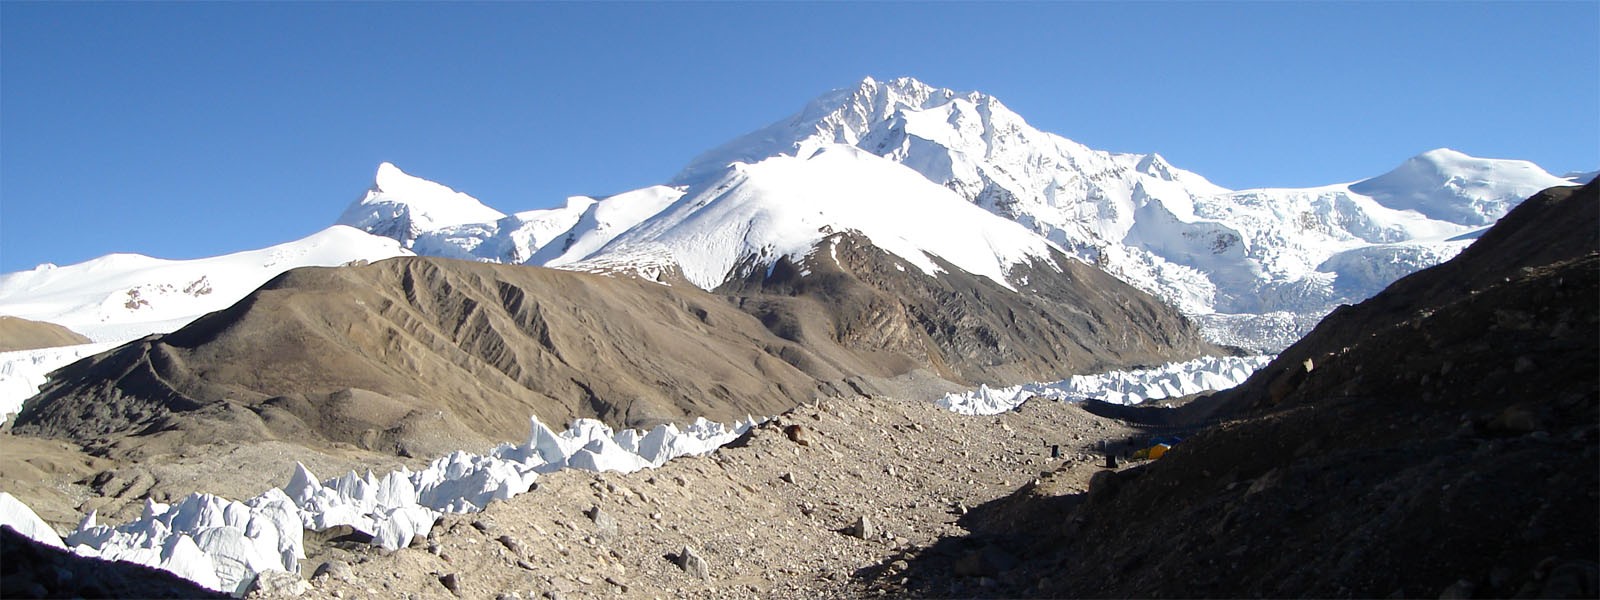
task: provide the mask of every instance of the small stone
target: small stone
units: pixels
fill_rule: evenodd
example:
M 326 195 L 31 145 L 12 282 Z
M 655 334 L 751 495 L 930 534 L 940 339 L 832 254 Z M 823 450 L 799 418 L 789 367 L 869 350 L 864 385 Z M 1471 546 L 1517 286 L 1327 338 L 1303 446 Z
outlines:
M 519 557 L 523 556 L 523 548 L 517 540 L 509 535 L 501 535 L 496 540 L 515 556 Z
M 1525 374 L 1534 371 L 1537 367 L 1536 363 L 1528 356 L 1521 356 L 1516 359 L 1513 369 L 1514 373 L 1519 374 Z
M 563 600 L 564 597 L 556 590 L 548 590 L 542 596 L 548 600 Z
M 809 429 L 797 424 L 793 424 L 784 428 L 785 435 L 793 442 L 799 445 L 808 447 L 813 445 L 812 437 Z
M 460 596 L 462 593 L 460 587 L 459 577 L 454 573 L 447 573 L 438 577 L 438 579 L 441 585 L 455 595 Z
M 846 529 L 845 533 L 850 536 L 865 540 L 869 540 L 877 536 L 877 531 L 869 518 L 863 515 L 859 517 L 856 522 Z
M 313 572 L 312 579 L 325 578 L 346 582 L 351 582 L 354 578 L 354 574 L 350 565 L 343 561 L 334 560 L 321 563 Z
M 259 573 L 247 588 L 246 595 L 257 597 L 297 597 L 309 590 L 310 585 L 297 575 L 275 570 L 268 570 Z
M 795 484 L 795 479 L 792 473 L 786 472 L 780 475 L 779 478 L 784 481 L 791 484 Z
M 618 533 L 618 524 L 616 520 L 597 506 L 595 506 L 585 513 L 592 520 L 596 527 L 597 532 L 600 537 L 607 540 L 614 538 Z
M 1465 579 L 1461 579 L 1444 589 L 1439 596 L 1440 600 L 1463 600 L 1472 598 L 1476 585 Z
M 709 579 L 709 569 L 707 564 L 703 558 L 693 551 L 690 547 L 684 546 L 680 552 L 674 558 L 674 562 L 689 575 L 701 579 Z
M 494 530 L 494 526 L 481 520 L 474 520 L 471 524 L 472 527 L 482 533 L 489 534 Z
M 621 592 L 625 593 L 629 591 L 629 586 L 626 584 L 613 577 L 607 576 L 604 581 L 618 588 Z

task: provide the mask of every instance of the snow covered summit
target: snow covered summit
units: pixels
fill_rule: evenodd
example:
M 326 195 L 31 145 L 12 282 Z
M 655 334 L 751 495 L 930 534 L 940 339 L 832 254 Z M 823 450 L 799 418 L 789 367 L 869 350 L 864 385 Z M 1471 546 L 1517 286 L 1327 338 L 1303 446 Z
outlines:
M 1169 163 L 1161 155 L 1103 152 L 1035 128 L 990 95 L 936 88 L 906 77 L 882 82 L 868 77 L 855 86 L 820 95 L 795 114 L 698 156 L 675 177 L 674 184 L 695 184 L 715 177 L 720 168 L 777 156 L 802 157 L 827 144 L 847 144 L 900 164 L 992 213 L 1015 221 L 1068 251 L 1201 318 L 1219 340 L 1264 349 L 1282 347 L 1335 305 L 1362 300 L 1398 277 L 1451 257 L 1469 242 L 1471 232 L 1492 223 L 1522 199 L 1542 189 L 1567 183 L 1524 161 L 1482 159 L 1445 149 L 1425 152 L 1384 175 L 1356 183 L 1300 189 L 1228 190 Z
M 751 164 L 736 163 L 723 169 L 718 177 L 693 186 L 683 199 L 625 233 L 588 260 L 572 263 L 569 268 L 605 268 L 619 263 L 673 265 L 693 284 L 707 290 L 748 274 L 738 269 L 767 268 L 782 256 L 797 261 L 833 232 L 855 231 L 925 273 L 935 276 L 940 270 L 934 257 L 1008 287 L 1009 268 L 1032 258 L 1050 262 L 1050 244 L 1015 224 L 976 208 L 946 188 L 934 184 L 893 162 L 845 144 L 817 145 L 806 157 L 777 156 Z
M 498 220 L 505 215 L 484 205 L 474 198 L 437 183 L 409 175 L 390 163 L 384 162 L 378 167 L 374 184 L 363 197 L 350 205 L 336 223 L 353 227 L 377 235 L 394 238 L 409 248 L 420 234 L 458 225 Z
M 1557 184 L 1554 177 L 1529 161 L 1476 158 L 1451 149 L 1440 148 L 1415 156 L 1388 173 L 1348 186 L 1352 192 L 1372 197 L 1384 206 L 1399 210 L 1414 210 L 1432 219 L 1474 226 L 1490 226 L 1522 199 L 1540 190 Z

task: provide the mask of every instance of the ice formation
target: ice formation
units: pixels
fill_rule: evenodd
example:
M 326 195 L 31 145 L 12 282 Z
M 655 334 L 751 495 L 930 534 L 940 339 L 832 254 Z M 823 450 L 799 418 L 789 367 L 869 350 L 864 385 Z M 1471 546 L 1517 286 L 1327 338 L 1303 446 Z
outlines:
M 1099 374 L 1075 376 L 1065 380 L 1046 383 L 1032 383 L 1002 388 L 980 387 L 976 390 L 946 395 L 935 402 L 939 405 L 957 413 L 972 415 L 992 415 L 1012 410 L 1031 398 L 1040 397 L 1061 401 L 1079 401 L 1092 398 L 1119 404 L 1136 404 L 1149 400 L 1177 397 L 1236 386 L 1273 359 L 1270 355 L 1244 357 L 1205 357 L 1181 363 L 1172 363 L 1151 369 L 1119 370 Z
M 381 476 L 348 474 L 323 481 L 299 464 L 286 485 L 242 502 L 196 492 L 171 505 L 148 500 L 139 519 L 114 527 L 99 525 L 93 511 L 63 540 L 25 504 L 0 491 L 0 522 L 35 540 L 87 556 L 132 562 L 166 570 L 212 589 L 241 595 L 263 570 L 297 572 L 304 555 L 304 531 L 346 526 L 371 536 L 373 544 L 391 550 L 407 546 L 414 537 L 426 536 L 441 513 L 475 513 L 494 500 L 504 500 L 531 490 L 539 475 L 565 469 L 629 472 L 657 467 L 676 457 L 707 454 L 736 439 L 758 422 L 749 417 L 730 426 L 700 419 L 681 429 L 672 424 L 663 424 L 645 433 L 630 429 L 615 431 L 597 420 L 577 419 L 568 430 L 557 433 L 532 417 L 528 440 L 521 445 L 502 444 L 483 456 L 459 451 L 432 461 L 427 468 L 414 472 L 404 468 Z

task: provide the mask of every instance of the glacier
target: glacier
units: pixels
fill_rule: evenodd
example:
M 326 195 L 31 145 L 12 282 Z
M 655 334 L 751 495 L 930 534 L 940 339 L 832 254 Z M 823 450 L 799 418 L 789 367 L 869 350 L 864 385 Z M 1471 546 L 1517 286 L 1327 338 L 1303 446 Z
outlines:
M 1242 357 L 1223 356 L 1202 358 L 1145 369 L 1115 370 L 1103 373 L 1073 376 L 1067 379 L 1053 382 L 1039 382 L 996 388 L 984 386 L 965 392 L 947 394 L 935 400 L 936 405 L 960 414 L 973 415 L 994 415 L 1015 409 L 1035 397 L 1059 401 L 1078 401 L 1096 399 L 1111 403 L 1128 405 L 1231 388 L 1245 381 L 1250 375 L 1270 362 L 1274 354 Z
M 437 459 L 418 472 L 403 468 L 381 476 L 349 474 L 321 481 L 302 465 L 297 465 L 286 484 L 242 502 L 195 492 L 170 505 L 147 499 L 140 518 L 115 527 L 99 524 L 95 512 L 85 515 L 76 528 L 63 538 L 22 502 L 0 491 L 0 522 L 43 544 L 69 549 L 80 556 L 126 561 L 165 570 L 215 590 L 242 596 L 259 573 L 272 569 L 296 574 L 305 555 L 304 533 L 345 525 L 370 536 L 373 544 L 391 551 L 405 546 L 417 537 L 425 537 L 443 513 L 475 513 L 493 502 L 531 491 L 540 475 L 567 469 L 626 472 L 658 467 L 677 457 L 705 455 L 731 442 L 762 421 L 748 417 L 729 426 L 700 418 L 682 428 L 668 422 L 645 432 L 629 429 L 617 431 L 594 419 L 576 419 L 568 429 L 557 433 L 532 416 L 528 440 L 521 444 L 502 444 L 482 455 L 458 451 Z

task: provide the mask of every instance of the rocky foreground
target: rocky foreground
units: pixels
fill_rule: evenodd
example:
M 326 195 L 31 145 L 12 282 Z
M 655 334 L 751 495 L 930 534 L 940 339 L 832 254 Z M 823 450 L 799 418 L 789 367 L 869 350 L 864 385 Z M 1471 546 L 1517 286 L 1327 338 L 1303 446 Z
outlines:
M 883 593 L 863 574 L 908 569 L 904 556 L 941 538 L 966 534 L 959 520 L 970 510 L 1044 477 L 1053 486 L 1082 491 L 1104 460 L 1094 450 L 1100 441 L 1136 433 L 1125 425 L 1089 414 L 1074 405 L 1049 402 L 1030 403 L 1019 411 L 992 417 L 956 416 L 929 403 L 879 399 L 829 400 L 800 407 L 753 431 L 749 437 L 708 457 L 678 459 L 659 469 L 628 474 L 565 471 L 541 479 L 537 490 L 471 515 L 447 515 L 429 538 L 390 554 L 365 544 L 336 540 L 315 543 L 305 566 L 309 597 L 642 597 L 781 598 L 858 597 Z M 977 555 L 950 577 L 970 576 L 977 585 L 1003 575 L 1007 559 Z M 1052 458 L 1052 446 L 1059 446 L 1062 457 Z
M 1099 444 L 1141 434 L 1121 422 L 1095 416 L 1072 404 L 1039 401 L 1001 415 L 978 417 L 953 414 L 929 402 L 879 398 L 826 400 L 795 408 L 711 456 L 677 459 L 658 469 L 628 474 L 564 471 L 540 478 L 537 489 L 474 514 L 444 516 L 431 535 L 395 552 L 385 552 L 349 530 L 309 533 L 301 578 L 264 578 L 253 597 L 506 597 L 541 598 L 628 597 L 797 598 L 874 596 L 898 589 L 917 549 L 966 534 L 964 514 L 1024 487 L 1045 486 L 1072 494 L 1086 491 L 1090 477 L 1104 466 Z M 937 577 L 918 576 L 921 589 L 1009 584 L 1017 558 L 987 549 L 950 557 L 961 566 Z

